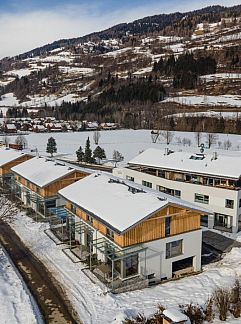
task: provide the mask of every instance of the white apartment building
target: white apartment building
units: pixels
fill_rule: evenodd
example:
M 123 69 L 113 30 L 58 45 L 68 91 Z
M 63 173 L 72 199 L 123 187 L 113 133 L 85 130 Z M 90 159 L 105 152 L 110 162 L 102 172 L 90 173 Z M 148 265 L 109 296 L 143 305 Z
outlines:
M 130 180 L 148 187 L 182 199 L 189 202 L 197 204 L 197 206 L 205 206 L 213 214 L 207 215 L 202 217 L 202 225 L 224 231 L 233 232 L 239 232 L 241 221 L 241 156 L 220 155 L 215 152 L 212 154 L 193 153 L 167 150 L 150 149 L 145 151 L 130 161 L 127 167 L 114 169 L 113 174 L 119 177 Z

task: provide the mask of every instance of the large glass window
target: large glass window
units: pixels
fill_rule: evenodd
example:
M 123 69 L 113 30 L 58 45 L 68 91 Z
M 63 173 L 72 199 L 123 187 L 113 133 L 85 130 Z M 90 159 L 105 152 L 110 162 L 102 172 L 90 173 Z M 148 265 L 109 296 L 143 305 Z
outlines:
M 230 229 L 232 228 L 232 216 L 216 213 L 215 212 L 214 221 L 214 226 Z
M 123 276 L 124 278 L 132 276 L 137 275 L 139 271 L 138 272 L 138 267 L 139 261 L 138 254 L 136 254 L 131 256 L 130 256 L 124 259 L 123 262 Z
M 165 234 L 166 238 L 168 236 L 170 236 L 171 232 L 171 217 L 166 217 L 165 220 Z
M 196 193 L 195 194 L 195 200 L 194 198 L 195 202 L 201 203 L 208 204 L 209 204 L 209 197 L 208 195 L 204 195 Z
M 183 240 L 178 240 L 166 244 L 166 258 L 171 258 L 182 254 L 183 248 Z

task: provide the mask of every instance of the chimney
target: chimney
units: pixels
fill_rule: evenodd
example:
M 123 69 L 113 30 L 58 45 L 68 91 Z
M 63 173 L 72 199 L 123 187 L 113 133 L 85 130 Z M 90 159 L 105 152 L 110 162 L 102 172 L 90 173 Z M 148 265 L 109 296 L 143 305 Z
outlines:
M 165 154 L 163 155 L 169 155 L 169 148 L 165 148 Z

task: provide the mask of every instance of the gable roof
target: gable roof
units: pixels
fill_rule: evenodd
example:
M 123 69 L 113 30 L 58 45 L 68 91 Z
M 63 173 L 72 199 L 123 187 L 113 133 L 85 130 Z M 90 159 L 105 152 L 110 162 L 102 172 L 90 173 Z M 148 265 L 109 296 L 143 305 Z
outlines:
M 0 148 L 0 167 L 4 166 L 4 165 L 14 161 L 28 154 L 24 153 L 20 151 L 6 148 Z
M 104 173 L 100 174 L 95 173 L 60 190 L 59 193 L 63 197 L 73 203 L 103 222 L 118 233 L 123 233 L 144 219 L 149 217 L 170 204 L 174 204 L 181 207 L 195 210 L 201 213 L 211 213 L 204 209 L 200 208 L 194 205 L 164 194 L 133 183 Z
M 69 167 L 62 163 L 57 162 L 46 158 L 40 157 L 35 157 L 12 168 L 12 171 L 16 173 L 24 178 L 29 181 L 42 188 L 59 179 L 72 173 L 76 171 L 74 168 Z
M 216 159 L 213 158 L 213 154 L 198 154 L 187 152 L 175 152 L 167 154 L 164 150 L 150 148 L 145 151 L 130 161 L 129 160 L 129 164 L 139 165 L 153 167 L 186 172 L 193 173 L 209 175 L 235 179 L 239 178 L 241 174 L 241 156 L 222 155 L 218 154 Z

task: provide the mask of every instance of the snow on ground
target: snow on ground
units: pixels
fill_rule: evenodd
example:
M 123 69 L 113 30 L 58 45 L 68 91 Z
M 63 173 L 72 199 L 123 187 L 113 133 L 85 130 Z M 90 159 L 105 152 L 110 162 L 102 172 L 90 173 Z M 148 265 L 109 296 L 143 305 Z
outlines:
M 44 233 L 44 229 L 48 228 L 47 223 L 37 223 L 23 214 L 19 214 L 11 221 L 11 225 L 25 243 L 38 258 L 48 267 L 55 277 L 62 285 L 77 311 L 83 323 L 107 324 L 112 323 L 120 324 L 125 317 L 141 312 L 148 314 L 155 312 L 157 305 L 161 304 L 167 307 L 176 307 L 180 304 L 184 304 L 192 302 L 204 305 L 216 287 L 230 287 L 234 282 L 236 277 L 241 275 L 241 249 L 235 248 L 220 261 L 205 267 L 204 272 L 197 275 L 145 289 L 121 294 L 117 295 L 113 295 L 109 293 L 105 294 L 106 289 L 97 279 L 95 284 L 80 270 L 85 266 L 81 263 L 74 263 L 60 250 L 64 246 L 57 245 Z M 231 320 L 227 323 L 238 323 L 238 321 Z M 216 319 L 213 323 L 220 323 Z
M 133 73 L 133 75 L 139 75 L 147 73 L 152 72 L 153 68 L 152 66 L 144 68 L 143 68 Z
M 168 45 L 163 48 L 171 50 L 175 53 L 180 53 L 184 51 L 185 46 L 186 45 L 182 43 L 178 43 L 173 45 Z
M 133 50 L 133 48 L 131 47 L 125 47 L 127 48 L 120 49 L 110 52 L 106 53 L 101 56 L 106 57 L 112 57 L 116 58 L 117 56 L 122 54 L 128 51 Z
M 62 104 L 64 100 L 66 102 L 71 102 L 73 103 L 77 101 L 78 101 L 82 100 L 74 94 L 60 95 L 57 98 L 57 96 L 53 94 L 54 95 L 45 96 L 41 96 L 37 95 L 33 96 L 29 96 L 29 101 L 22 102 L 21 105 L 23 107 L 42 107 L 46 104 L 48 106 L 58 106 Z
M 201 76 L 200 78 L 205 80 L 207 82 L 218 80 L 227 79 L 241 79 L 241 73 L 215 73 L 217 74 L 212 74 Z
M 212 111 L 205 111 L 203 112 L 194 112 L 178 113 L 167 116 L 167 117 L 171 117 L 171 116 L 175 118 L 186 117 L 212 117 L 219 118 L 223 117 L 225 119 L 235 119 L 240 118 L 241 114 L 240 112 L 230 112 Z
M 89 68 L 72 67 L 65 66 L 61 66 L 60 68 L 59 66 L 59 70 L 64 73 L 76 74 L 91 75 L 93 74 L 94 70 L 95 69 Z
M 160 140 L 156 143 L 152 143 L 151 138 L 151 130 L 117 130 L 115 131 L 101 131 L 100 135 L 99 145 L 106 151 L 107 158 L 111 159 L 113 155 L 113 150 L 118 150 L 124 157 L 123 165 L 128 162 L 144 150 L 151 148 L 164 149 L 166 146 L 165 142 L 162 136 L 160 136 Z M 26 136 L 29 148 L 33 149 L 38 148 L 40 154 L 46 155 L 46 147 L 48 138 L 52 136 L 55 138 L 57 145 L 58 155 L 66 155 L 71 159 L 76 160 L 76 155 L 75 153 L 79 146 L 85 147 L 85 144 L 88 137 L 90 138 L 91 146 L 93 151 L 96 147 L 93 140 L 93 132 L 70 132 L 68 133 L 42 133 L 44 134 L 31 133 Z M 241 135 L 218 134 L 217 144 L 212 146 L 210 150 L 206 149 L 204 150 L 212 152 L 218 150 L 219 154 L 231 154 L 235 155 L 240 154 L 241 146 Z M 171 145 L 169 145 L 170 149 L 196 152 L 199 151 L 196 144 L 195 137 L 195 133 L 189 132 L 174 132 L 174 137 Z M 221 150 L 222 144 L 228 140 L 231 142 L 232 146 L 229 152 Z M 191 146 L 184 146 L 179 142 L 184 138 L 191 140 Z M 201 139 L 203 143 L 207 142 L 206 136 L 204 133 Z M 15 142 L 16 136 L 9 136 L 10 142 Z
M 189 96 L 171 97 L 163 101 L 164 102 L 175 102 L 186 105 L 198 105 L 200 106 L 205 105 L 209 105 L 237 107 L 241 107 L 241 97 L 237 95 L 232 95 L 206 96 L 197 95 L 195 96 Z
M 20 103 L 19 102 L 15 96 L 14 93 L 8 93 L 1 96 L 0 104 L 0 107 L 7 106 L 11 107 L 12 106 L 16 106 Z
M 17 271 L 10 261 L 7 256 L 3 250 L 0 245 L 0 308 L 1 320 L 0 320 L 2 324 L 20 324 L 27 323 L 25 324 L 41 323 L 41 321 L 36 313 L 36 305 Z

